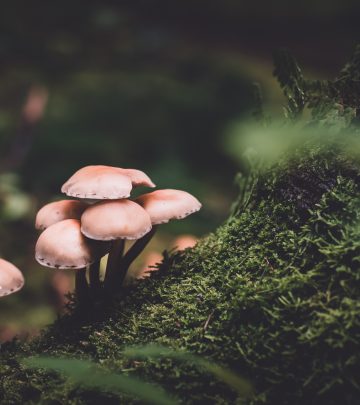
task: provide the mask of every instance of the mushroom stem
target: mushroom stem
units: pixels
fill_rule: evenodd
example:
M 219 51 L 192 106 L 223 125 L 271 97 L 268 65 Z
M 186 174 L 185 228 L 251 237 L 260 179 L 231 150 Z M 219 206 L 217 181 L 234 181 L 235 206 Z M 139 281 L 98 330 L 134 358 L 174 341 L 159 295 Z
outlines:
M 93 292 L 95 292 L 99 290 L 100 288 L 100 277 L 99 279 L 100 273 L 100 260 L 97 260 L 89 266 L 89 277 L 90 287 Z
M 111 249 L 109 253 L 104 283 L 104 288 L 109 288 L 112 284 L 116 276 L 116 272 L 124 252 L 125 243 L 124 239 L 113 240 L 112 244 Z
M 128 270 L 130 266 L 133 262 L 139 255 L 144 249 L 150 241 L 154 235 L 157 229 L 157 226 L 153 225 L 151 231 L 141 238 L 137 240 L 124 256 L 120 262 L 120 266 L 119 270 L 116 275 L 116 284 L 118 287 L 122 286 Z
M 75 276 L 75 292 L 78 302 L 81 303 L 85 301 L 83 300 L 86 300 L 88 293 L 88 284 L 86 278 L 86 268 L 82 268 L 77 270 Z

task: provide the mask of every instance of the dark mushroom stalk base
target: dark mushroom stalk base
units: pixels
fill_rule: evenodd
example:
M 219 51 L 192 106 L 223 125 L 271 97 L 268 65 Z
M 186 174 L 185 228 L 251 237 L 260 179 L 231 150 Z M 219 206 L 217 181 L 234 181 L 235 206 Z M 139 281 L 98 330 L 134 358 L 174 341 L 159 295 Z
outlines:
M 101 290 L 100 273 L 100 260 L 96 260 L 96 261 L 86 267 L 82 268 L 76 270 L 75 277 L 75 295 L 78 303 L 81 305 L 89 302 L 90 298 L 95 298 L 99 296 Z M 86 277 L 88 273 L 88 278 Z
M 90 290 L 93 295 L 96 295 L 99 291 L 101 287 L 100 278 L 100 259 L 98 259 L 88 267 L 89 279 L 89 284 Z
M 120 291 L 129 268 L 133 262 L 141 253 L 153 237 L 156 231 L 157 227 L 155 224 L 150 231 L 141 238 L 137 240 L 124 255 L 124 240 L 118 241 L 113 246 L 112 250 L 110 251 L 104 284 L 105 290 L 110 291 L 114 293 Z
M 84 302 L 88 302 L 90 298 L 95 298 L 99 296 L 101 290 L 100 273 L 100 258 L 94 262 L 86 267 L 76 270 L 75 279 L 75 295 L 79 304 L 83 304 Z M 86 278 L 88 273 L 88 279 Z
M 109 253 L 104 282 L 104 286 L 107 290 L 111 289 L 108 287 L 112 286 L 116 279 L 116 274 L 118 265 L 122 258 L 124 253 L 125 243 L 125 239 L 120 239 L 112 242 L 111 249 Z
M 86 272 L 87 268 L 81 268 L 77 270 L 76 269 L 75 280 L 75 295 L 78 302 L 80 304 L 84 303 L 88 299 L 89 293 L 89 286 L 86 277 Z

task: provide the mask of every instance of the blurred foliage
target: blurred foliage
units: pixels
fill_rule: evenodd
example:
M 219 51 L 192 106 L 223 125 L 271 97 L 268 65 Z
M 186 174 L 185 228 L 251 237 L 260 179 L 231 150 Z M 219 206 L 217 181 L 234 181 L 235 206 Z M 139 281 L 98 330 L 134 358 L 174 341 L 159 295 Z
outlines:
M 225 147 L 228 153 L 238 160 L 244 171 L 239 173 L 235 179 L 240 191 L 240 195 L 234 203 L 232 209 L 233 216 L 246 208 L 258 181 L 259 173 L 264 173 L 281 159 L 283 155 L 302 148 L 309 143 L 317 142 L 325 147 L 336 148 L 346 157 L 351 157 L 356 160 L 359 150 L 358 132 L 358 117 L 360 109 L 359 88 L 357 84 L 360 67 L 359 60 L 360 46 L 358 44 L 351 59 L 340 72 L 339 76 L 332 80 L 313 80 L 305 79 L 295 58 L 285 48 L 274 53 L 274 74 L 277 78 L 287 100 L 284 110 L 285 119 L 275 121 L 265 115 L 263 109 L 261 93 L 259 86 L 255 86 L 255 96 L 256 104 L 254 116 L 257 122 L 245 122 L 244 120 L 232 123 L 227 132 Z M 339 136 L 339 132 L 346 129 L 347 136 L 343 139 Z M 314 184 L 319 173 L 307 173 L 306 176 L 315 176 Z M 310 112 L 309 121 L 296 121 L 302 118 L 308 118 Z M 296 199 L 300 200 L 305 196 L 297 195 Z M 308 180 L 297 178 L 298 182 Z

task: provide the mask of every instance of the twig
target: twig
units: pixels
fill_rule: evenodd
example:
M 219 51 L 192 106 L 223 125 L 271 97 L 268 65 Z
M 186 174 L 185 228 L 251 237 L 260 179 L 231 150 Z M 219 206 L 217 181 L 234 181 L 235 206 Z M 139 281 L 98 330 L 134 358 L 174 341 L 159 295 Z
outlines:
M 207 330 L 209 323 L 215 311 L 215 309 L 213 309 L 209 315 L 205 323 L 203 328 L 204 332 Z

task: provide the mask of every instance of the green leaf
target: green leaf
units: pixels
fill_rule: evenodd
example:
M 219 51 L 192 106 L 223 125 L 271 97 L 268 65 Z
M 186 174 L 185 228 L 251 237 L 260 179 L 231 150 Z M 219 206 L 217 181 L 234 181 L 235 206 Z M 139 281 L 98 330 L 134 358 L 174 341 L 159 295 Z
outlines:
M 147 383 L 139 379 L 114 373 L 108 373 L 103 371 L 93 362 L 82 360 L 66 359 L 47 357 L 34 357 L 21 360 L 23 365 L 32 368 L 42 368 L 56 371 L 72 379 L 77 384 L 87 387 L 114 393 L 124 393 L 142 400 L 148 403 L 167 405 L 177 404 L 179 402 L 167 395 L 163 389 Z
M 239 396 L 246 398 L 252 396 L 253 390 L 252 385 L 245 379 L 239 376 L 228 369 L 219 365 L 206 360 L 199 356 L 183 351 L 177 351 L 158 345 L 145 345 L 147 346 L 134 347 L 126 349 L 123 353 L 126 356 L 132 358 L 138 358 L 159 357 L 170 358 L 192 364 L 205 371 L 210 373 L 236 391 Z

